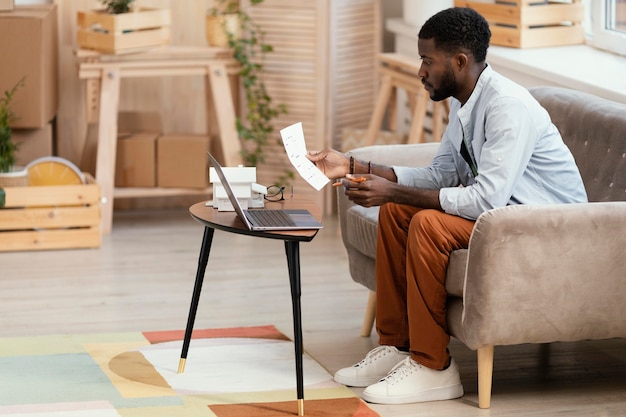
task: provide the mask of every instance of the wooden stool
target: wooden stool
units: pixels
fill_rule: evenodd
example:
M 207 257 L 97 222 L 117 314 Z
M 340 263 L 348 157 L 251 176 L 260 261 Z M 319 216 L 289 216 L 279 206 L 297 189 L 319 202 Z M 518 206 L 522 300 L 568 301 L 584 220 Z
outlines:
M 364 142 L 366 146 L 373 145 L 380 130 L 386 112 L 390 130 L 397 131 L 396 120 L 397 107 L 396 102 L 397 89 L 401 88 L 407 92 L 412 114 L 412 123 L 407 143 L 419 143 L 424 142 L 424 122 L 428 108 L 429 95 L 425 89 L 418 74 L 420 63 L 414 59 L 395 53 L 381 53 L 379 57 L 380 63 L 381 85 L 377 100 Z M 432 102 L 432 116 L 433 120 L 432 133 L 433 141 L 440 141 L 449 110 L 449 100 L 444 100 L 439 102 Z

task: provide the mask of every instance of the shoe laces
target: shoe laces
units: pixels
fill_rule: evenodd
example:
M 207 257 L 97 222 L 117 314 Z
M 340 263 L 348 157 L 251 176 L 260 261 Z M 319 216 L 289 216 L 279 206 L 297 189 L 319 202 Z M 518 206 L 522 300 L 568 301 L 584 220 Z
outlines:
M 380 380 L 393 384 L 398 382 L 422 368 L 422 365 L 414 361 L 409 357 L 408 357 L 393 367 L 387 376 Z
M 369 364 L 375 362 L 375 361 L 391 352 L 393 348 L 386 346 L 379 346 L 368 353 L 365 358 L 355 365 L 355 367 L 361 367 Z

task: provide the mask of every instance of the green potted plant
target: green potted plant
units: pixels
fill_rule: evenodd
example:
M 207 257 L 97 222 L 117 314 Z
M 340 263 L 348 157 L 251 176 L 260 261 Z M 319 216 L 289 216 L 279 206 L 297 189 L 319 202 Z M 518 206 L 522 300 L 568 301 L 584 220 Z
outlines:
M 226 35 L 227 46 L 233 50 L 233 56 L 240 66 L 239 76 L 245 99 L 246 111 L 243 119 L 238 117 L 236 121 L 238 134 L 243 143 L 242 150 L 242 157 L 247 166 L 256 166 L 264 161 L 264 151 L 270 140 L 274 131 L 272 120 L 282 114 L 287 114 L 286 106 L 282 104 L 275 104 L 267 91 L 263 78 L 263 63 L 265 54 L 273 51 L 273 47 L 264 41 L 264 33 L 261 27 L 252 19 L 250 15 L 240 8 L 238 0 L 216 0 L 216 6 L 210 9 L 207 15 L 207 24 L 209 17 L 232 16 L 237 17 L 231 20 L 225 19 L 219 21 Z M 295 175 L 289 170 L 279 177 L 278 183 L 287 184 Z M 260 4 L 265 0 L 249 0 L 251 7 Z M 237 26 L 232 26 L 235 21 Z M 207 26 L 207 35 L 209 30 Z
M 210 8 L 206 16 L 206 26 L 205 24 L 207 42 L 210 46 L 225 47 L 229 47 L 229 32 L 235 39 L 240 37 L 241 32 L 240 28 L 239 5 L 237 0 L 217 0 L 216 5 Z
M 17 146 L 11 139 L 12 135 L 11 123 L 17 118 L 11 107 L 11 103 L 17 90 L 23 85 L 25 79 L 21 79 L 9 90 L 5 90 L 3 95 L 0 99 L 0 187 L 5 186 L 20 186 L 27 185 L 28 181 L 28 174 L 25 168 L 15 166 Z
M 100 2 L 105 8 L 107 12 L 113 14 L 117 14 L 126 13 L 130 11 L 130 7 L 134 0 L 100 0 Z

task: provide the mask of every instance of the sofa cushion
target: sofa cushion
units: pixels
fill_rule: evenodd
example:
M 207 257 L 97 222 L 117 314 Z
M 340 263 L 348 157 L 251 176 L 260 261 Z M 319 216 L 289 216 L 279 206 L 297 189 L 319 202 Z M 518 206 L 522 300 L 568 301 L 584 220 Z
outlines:
M 377 236 L 377 228 L 379 207 L 367 208 L 357 205 L 348 209 L 346 214 L 347 234 L 348 243 L 365 255 L 375 259 L 376 254 Z
M 348 243 L 360 252 L 368 257 L 375 258 L 376 253 L 377 237 L 378 207 L 371 208 L 367 208 L 359 206 L 354 206 L 347 210 L 346 216 L 348 228 L 348 233 L 347 235 Z M 449 296 L 463 297 L 463 293 L 468 249 L 456 250 L 451 254 L 446 277 L 446 289 Z
M 625 106 L 587 93 L 555 87 L 534 87 L 529 90 L 549 113 L 553 122 L 557 127 L 575 159 L 583 179 L 589 200 L 593 202 L 608 201 L 626 201 L 626 142 L 623 137 L 626 127 Z

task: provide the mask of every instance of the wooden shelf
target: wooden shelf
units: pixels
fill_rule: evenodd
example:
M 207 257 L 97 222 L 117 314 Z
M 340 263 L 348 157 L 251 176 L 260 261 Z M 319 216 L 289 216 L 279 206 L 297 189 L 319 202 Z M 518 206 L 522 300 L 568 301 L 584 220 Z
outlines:
M 223 161 L 226 166 L 235 166 L 241 163 L 240 144 L 235 125 L 235 104 L 230 85 L 232 77 L 238 73 L 237 63 L 232 57 L 232 52 L 224 49 L 207 47 L 200 48 L 170 46 L 133 54 L 114 55 L 82 50 L 77 51 L 78 67 L 78 77 L 86 81 L 87 119 L 88 124 L 98 126 L 94 143 L 90 143 L 89 135 L 84 149 L 96 149 L 96 180 L 101 189 L 103 198 L 102 211 L 102 233 L 107 234 L 111 232 L 114 198 L 149 197 L 206 193 L 206 191 L 193 189 L 133 188 L 122 191 L 114 188 L 114 180 L 117 139 L 117 117 L 121 83 L 122 78 L 204 75 L 205 79 L 209 132 L 214 131 L 219 138 Z
M 202 195 L 208 198 L 212 196 L 212 187 L 203 189 L 193 188 L 170 188 L 148 187 L 116 187 L 114 190 L 113 195 L 115 199 L 128 198 L 160 197 L 169 196 L 192 195 Z

